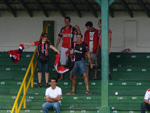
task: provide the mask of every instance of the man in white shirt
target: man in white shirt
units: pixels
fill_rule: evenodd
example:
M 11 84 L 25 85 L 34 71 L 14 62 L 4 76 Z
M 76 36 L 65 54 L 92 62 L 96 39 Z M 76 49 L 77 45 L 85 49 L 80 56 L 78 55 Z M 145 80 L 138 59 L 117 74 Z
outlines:
M 150 89 L 148 89 L 145 94 L 144 99 L 144 101 L 141 105 L 141 113 L 145 113 L 147 111 L 145 110 L 150 110 Z
M 87 44 L 89 48 L 89 52 L 91 57 L 92 63 L 95 68 L 95 71 L 93 79 L 96 80 L 97 78 L 98 67 L 97 62 L 97 55 L 98 41 L 99 39 L 98 34 L 98 30 L 93 27 L 93 23 L 91 21 L 87 21 L 85 25 L 87 29 L 84 34 L 84 42 L 87 43 Z M 88 58 L 86 59 L 87 61 L 86 65 L 87 63 L 87 76 L 89 76 L 89 67 L 90 63 Z
M 42 105 L 42 109 L 44 113 L 48 113 L 49 108 L 50 109 L 53 109 L 57 112 L 55 113 L 60 113 L 60 105 L 61 101 L 59 100 L 61 100 L 62 92 L 61 88 L 55 85 L 57 85 L 57 79 L 55 78 L 51 78 L 50 83 L 51 85 L 52 86 L 46 89 L 45 96 L 46 102 Z

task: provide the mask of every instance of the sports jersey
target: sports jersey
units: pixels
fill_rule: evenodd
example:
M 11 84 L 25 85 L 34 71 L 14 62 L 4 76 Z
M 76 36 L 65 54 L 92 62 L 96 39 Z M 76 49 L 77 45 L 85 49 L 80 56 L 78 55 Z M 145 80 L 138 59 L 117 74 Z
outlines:
M 82 42 L 78 44 L 75 42 L 74 43 L 74 49 L 75 61 L 85 60 L 85 54 L 89 52 L 89 50 L 88 45 L 84 42 Z
M 144 99 L 150 101 L 150 89 L 148 89 L 145 94 Z
M 100 28 L 98 35 L 99 33 L 99 44 L 101 48 L 102 45 L 102 37 L 101 30 Z M 112 34 L 112 32 L 109 28 L 109 36 L 113 35 Z
M 35 44 L 33 45 L 38 46 L 38 54 L 41 50 L 41 52 L 47 56 L 48 56 L 48 52 L 49 46 L 52 44 L 49 42 L 45 42 L 37 41 L 33 43 Z
M 61 28 L 61 29 L 58 35 L 59 36 L 61 37 L 63 41 L 62 42 L 62 47 L 67 48 L 69 48 L 71 46 L 71 42 L 72 44 L 74 40 L 73 36 L 74 38 L 74 34 L 78 34 L 78 32 L 76 28 L 70 25 L 71 26 L 67 29 L 66 30 L 66 26 Z

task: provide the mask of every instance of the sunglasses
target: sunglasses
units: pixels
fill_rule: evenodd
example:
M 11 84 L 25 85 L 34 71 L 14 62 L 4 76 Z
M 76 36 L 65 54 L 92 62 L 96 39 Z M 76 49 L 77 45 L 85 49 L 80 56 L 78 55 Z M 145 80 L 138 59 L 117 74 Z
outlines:
M 43 36 L 46 38 L 48 38 L 48 36 Z

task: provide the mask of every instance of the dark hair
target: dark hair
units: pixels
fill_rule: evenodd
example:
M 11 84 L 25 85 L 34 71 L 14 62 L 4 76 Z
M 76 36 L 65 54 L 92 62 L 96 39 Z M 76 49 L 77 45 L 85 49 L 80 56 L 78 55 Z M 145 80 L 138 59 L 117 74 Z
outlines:
M 42 32 L 41 37 L 44 37 L 45 35 L 49 36 L 48 35 L 47 33 L 43 33 Z
M 99 19 L 100 24 L 101 23 L 101 19 Z
M 88 21 L 89 22 L 86 22 L 85 26 L 88 27 L 86 26 L 92 27 L 93 25 L 94 24 L 90 21 Z
M 57 84 L 57 79 L 53 77 L 53 78 L 50 79 L 50 81 L 51 83 L 51 80 L 55 80 Z
M 83 35 L 80 33 L 76 34 L 81 36 L 81 38 L 83 38 Z
M 72 19 L 68 16 L 66 16 L 65 19 L 69 19 L 70 22 L 71 20 Z

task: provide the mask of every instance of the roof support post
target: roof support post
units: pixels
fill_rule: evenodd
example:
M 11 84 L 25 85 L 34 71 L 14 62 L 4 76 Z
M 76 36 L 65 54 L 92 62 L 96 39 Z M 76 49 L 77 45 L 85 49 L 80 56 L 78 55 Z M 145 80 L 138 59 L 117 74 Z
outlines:
M 122 4 L 130 16 L 131 17 L 133 17 L 133 13 L 132 12 L 124 0 L 121 0 Z
M 64 18 L 66 15 L 65 13 L 56 1 L 57 0 L 51 0 L 53 3 L 55 7 L 56 9 L 57 7 L 57 9 Z
M 75 4 L 74 4 L 72 0 L 68 0 L 70 4 L 76 12 L 81 19 L 82 15 L 81 13 L 77 8 Z
M 15 17 L 17 17 L 17 15 L 15 11 L 8 2 L 7 0 L 3 0 L 4 3 L 9 10 L 13 15 Z
M 49 14 L 48 13 L 45 9 L 40 3 L 38 0 L 35 0 L 36 4 L 40 7 L 40 10 L 41 8 L 43 12 L 46 17 L 49 17 Z
M 93 15 L 97 18 L 98 17 L 97 13 L 93 8 L 89 2 L 88 0 L 84 0 L 86 4 L 90 10 Z
M 114 18 L 114 11 L 110 10 L 112 9 L 110 7 L 109 11 L 112 18 Z M 110 6 L 114 1 L 115 0 L 110 0 L 108 1 L 109 5 Z M 96 1 L 101 7 L 101 0 L 96 0 Z
M 149 11 L 142 0 L 138 0 L 142 7 L 146 13 L 149 18 L 150 16 L 150 12 Z
M 111 110 L 109 106 L 109 81 L 108 77 L 109 73 L 109 34 L 108 36 L 109 32 L 109 0 L 95 0 L 97 1 L 100 6 L 101 4 L 101 15 L 102 29 L 101 27 L 102 33 L 101 31 L 102 39 L 102 46 L 101 51 L 102 49 L 101 55 L 102 53 L 101 64 L 102 68 L 101 75 L 102 78 L 101 83 L 101 105 L 99 111 L 101 113 L 110 113 L 111 111 Z
M 19 0 L 22 5 L 26 11 L 29 15 L 31 17 L 33 17 L 33 14 L 24 2 L 23 0 Z

